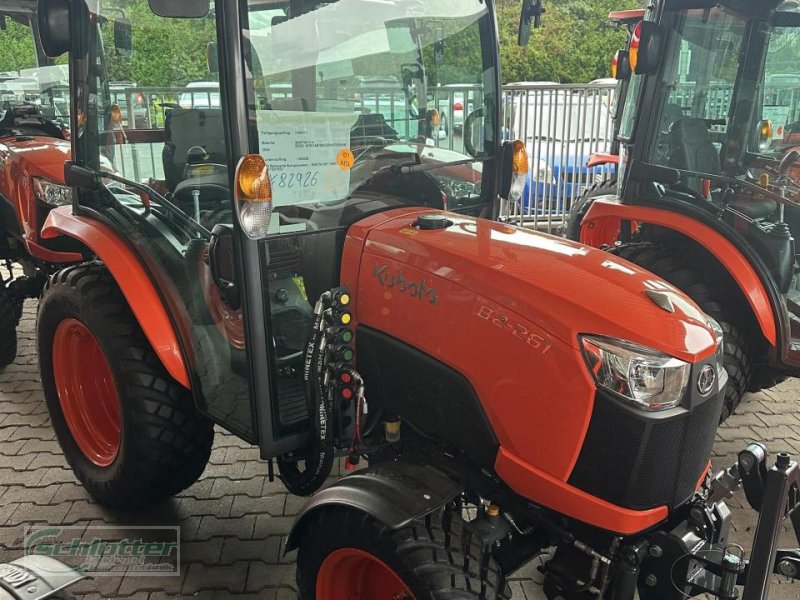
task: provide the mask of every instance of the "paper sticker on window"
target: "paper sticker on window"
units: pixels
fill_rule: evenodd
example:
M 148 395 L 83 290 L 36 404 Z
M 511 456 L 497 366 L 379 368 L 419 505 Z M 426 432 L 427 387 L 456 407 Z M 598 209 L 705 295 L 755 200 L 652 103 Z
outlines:
M 350 132 L 356 118 L 353 114 L 258 110 L 257 115 L 259 150 L 269 168 L 273 197 L 273 206 L 277 207 L 312 202 L 331 202 L 345 198 L 349 195 L 350 169 L 341 169 L 339 152 L 350 147 Z

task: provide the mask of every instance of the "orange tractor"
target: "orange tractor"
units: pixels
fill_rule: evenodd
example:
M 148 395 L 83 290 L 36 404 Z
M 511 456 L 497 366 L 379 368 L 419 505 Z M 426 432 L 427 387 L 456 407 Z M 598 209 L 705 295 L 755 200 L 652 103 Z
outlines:
M 620 161 L 618 188 L 586 199 L 571 218 L 570 238 L 613 252 L 648 269 L 682 289 L 721 324 L 726 333 L 725 364 L 730 380 L 723 417 L 735 410 L 745 392 L 767 388 L 786 377 L 800 374 L 800 297 L 795 238 L 800 231 L 799 189 L 791 177 L 796 158 L 791 140 L 799 117 L 795 98 L 800 82 L 784 59 L 794 49 L 799 23 L 795 2 L 721 3 L 664 1 L 656 2 L 634 29 L 626 55 L 631 68 L 619 70 L 619 77 L 629 77 L 627 97 L 619 125 Z
M 41 238 L 40 231 L 50 209 L 71 202 L 70 191 L 63 186 L 63 164 L 70 151 L 69 133 L 67 128 L 69 101 L 67 66 L 55 64 L 44 55 L 38 43 L 35 0 L 4 2 L 0 9 L 0 40 L 22 40 L 17 47 L 21 55 L 13 58 L 18 69 L 14 71 L 4 71 L 0 87 L 0 259 L 8 275 L 0 275 L 0 368 L 13 362 L 17 352 L 16 327 L 21 316 L 23 300 L 39 296 L 47 277 L 58 265 L 82 260 L 81 246 L 72 240 L 47 241 Z
M 776 548 L 777 531 L 797 507 L 800 467 L 785 454 L 772 461 L 759 443 L 745 448 L 734 466 L 714 476 L 708 463 L 729 377 L 721 366 L 725 337 L 719 326 L 674 286 L 628 262 L 586 246 L 472 216 L 494 211 L 500 199 L 519 201 L 528 171 L 524 144 L 502 140 L 497 30 L 493 2 L 485 0 L 306 0 L 233 2 L 197 0 L 114 3 L 114 8 L 138 10 L 132 22 L 133 57 L 151 52 L 144 29 L 191 18 L 212 34 L 207 47 L 219 66 L 220 106 L 173 107 L 166 127 L 143 140 L 123 127 L 97 65 L 114 51 L 100 27 L 103 5 L 82 0 L 40 0 L 38 17 L 44 48 L 51 57 L 69 54 L 72 83 L 72 159 L 64 167 L 73 202 L 50 212 L 41 233 L 44 240 L 74 239 L 92 258 L 52 274 L 39 303 L 37 341 L 45 396 L 58 439 L 77 477 L 100 503 L 118 507 L 143 507 L 192 483 L 204 469 L 215 423 L 257 445 L 292 494 L 312 495 L 325 482 L 338 455 L 352 468 L 365 458 L 370 464 L 315 495 L 295 522 L 286 546 L 298 549 L 297 577 L 300 599 L 509 598 L 508 575 L 552 546 L 557 549 L 545 568 L 545 591 L 550 598 L 672 599 L 708 593 L 730 600 L 743 585 L 745 600 L 766 596 L 773 572 L 799 574 L 800 552 Z M 724 499 L 741 484 L 760 515 L 751 557 L 728 543 L 731 516 Z M 460 141 L 442 138 L 437 92 L 468 83 L 476 104 L 465 117 Z M 135 153 L 160 147 L 164 169 L 144 184 L 118 172 Z M 538 0 L 524 1 L 520 30 L 524 42 L 543 11 Z M 387 89 L 364 88 L 365 79 L 387 83 Z

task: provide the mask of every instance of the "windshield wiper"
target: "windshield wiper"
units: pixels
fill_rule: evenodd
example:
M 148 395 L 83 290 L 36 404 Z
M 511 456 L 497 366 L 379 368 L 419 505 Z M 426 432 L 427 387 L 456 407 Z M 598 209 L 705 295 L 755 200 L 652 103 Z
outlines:
M 167 213 L 178 218 L 182 223 L 204 238 L 210 239 L 211 232 L 193 219 L 173 203 L 150 186 L 131 180 L 116 174 L 80 166 L 69 162 L 65 171 L 68 178 L 67 184 L 91 191 L 99 188 L 106 192 L 118 205 L 122 205 L 108 186 L 102 180 L 109 179 L 125 185 L 129 188 L 147 195 L 149 201 L 157 204 L 165 209 Z M 149 213 L 150 207 L 145 205 L 145 211 Z

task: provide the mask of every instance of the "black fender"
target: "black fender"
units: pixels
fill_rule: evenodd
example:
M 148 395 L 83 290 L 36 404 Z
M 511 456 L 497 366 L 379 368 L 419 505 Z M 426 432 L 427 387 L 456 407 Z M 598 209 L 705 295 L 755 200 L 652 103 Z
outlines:
M 316 512 L 330 506 L 342 506 L 365 513 L 392 529 L 400 529 L 415 520 L 432 513 L 458 496 L 464 490 L 463 485 L 433 467 L 404 461 L 398 461 L 379 464 L 356 472 L 343 478 L 315 495 L 298 514 L 287 541 L 286 552 L 290 552 L 298 547 L 304 529 Z

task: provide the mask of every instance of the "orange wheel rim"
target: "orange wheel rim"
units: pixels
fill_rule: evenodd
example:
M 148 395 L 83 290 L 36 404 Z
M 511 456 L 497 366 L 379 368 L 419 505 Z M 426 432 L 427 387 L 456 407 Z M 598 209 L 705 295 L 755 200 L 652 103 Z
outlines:
M 73 318 L 67 318 L 59 324 L 54 335 L 52 360 L 55 383 L 60 405 L 67 425 L 79 449 L 90 462 L 99 467 L 107 467 L 112 464 L 118 455 L 121 443 L 121 414 L 119 398 L 113 375 L 107 360 L 95 337 L 83 323 Z
M 342 548 L 328 555 L 321 566 L 317 576 L 316 593 L 316 600 L 415 600 L 414 596 L 398 574 L 382 561 L 370 553 L 354 548 Z

